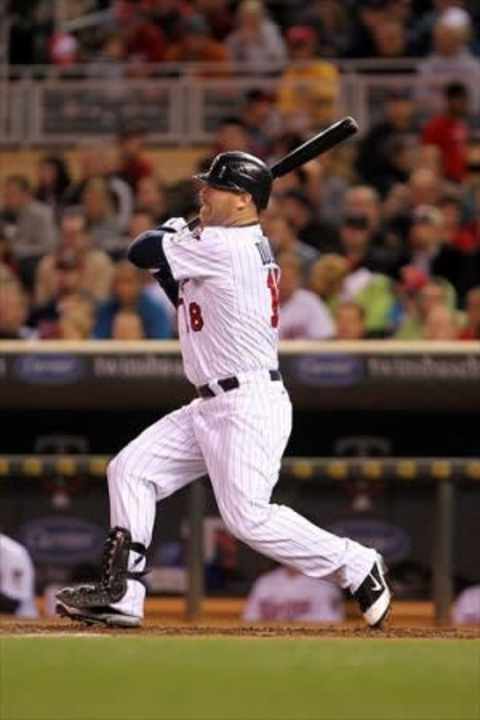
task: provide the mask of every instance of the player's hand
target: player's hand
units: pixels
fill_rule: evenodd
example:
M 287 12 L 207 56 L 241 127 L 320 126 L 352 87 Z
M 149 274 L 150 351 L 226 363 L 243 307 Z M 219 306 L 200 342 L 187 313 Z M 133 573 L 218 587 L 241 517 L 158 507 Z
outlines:
M 173 217 L 168 220 L 156 229 L 158 231 L 165 231 L 169 232 L 174 233 L 178 232 L 186 227 L 187 227 L 187 221 L 182 217 Z

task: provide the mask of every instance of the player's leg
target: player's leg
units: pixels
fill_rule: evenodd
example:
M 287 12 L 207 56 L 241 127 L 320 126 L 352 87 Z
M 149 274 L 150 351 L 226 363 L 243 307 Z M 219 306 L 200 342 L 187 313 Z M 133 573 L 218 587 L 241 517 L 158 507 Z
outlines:
M 255 549 L 279 562 L 296 568 L 307 575 L 333 581 L 355 594 L 377 563 L 377 555 L 375 551 L 347 538 L 341 538 L 316 526 L 290 508 L 270 502 L 271 494 L 278 478 L 281 460 L 291 429 L 291 405 L 286 391 L 278 383 L 262 383 L 244 390 L 235 391 L 205 402 L 201 412 L 195 415 L 195 427 L 199 443 L 203 450 L 220 512 L 227 526 L 234 535 Z
M 140 578 L 145 566 L 145 553 L 151 541 L 157 501 L 166 498 L 177 490 L 206 473 L 206 467 L 193 432 L 190 404 L 168 415 L 148 428 L 132 441 L 110 462 L 107 470 L 111 515 L 110 519 L 112 528 L 107 539 L 102 567 L 102 581 L 89 587 L 94 588 L 89 594 L 84 588 L 66 589 L 59 594 L 59 600 L 70 607 L 84 608 L 106 606 L 121 614 L 119 618 L 112 617 L 112 624 L 122 624 L 124 617 L 141 618 L 143 614 L 145 588 Z

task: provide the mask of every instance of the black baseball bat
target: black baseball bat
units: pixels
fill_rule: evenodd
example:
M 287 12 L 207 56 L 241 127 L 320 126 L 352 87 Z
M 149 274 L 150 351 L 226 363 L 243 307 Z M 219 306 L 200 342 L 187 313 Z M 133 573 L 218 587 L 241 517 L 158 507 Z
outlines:
M 271 167 L 271 171 L 274 178 L 282 177 L 288 173 L 331 149 L 354 134 L 358 131 L 358 125 L 352 117 L 346 117 L 331 125 L 293 150 L 277 162 Z
M 347 116 L 331 125 L 296 148 L 271 166 L 270 170 L 274 178 L 282 177 L 288 173 L 331 149 L 351 136 L 355 134 L 358 130 L 358 125 L 354 118 Z M 196 217 L 189 221 L 188 226 L 191 231 L 196 228 L 200 222 L 200 218 Z M 173 232 L 175 230 L 168 228 L 159 228 Z

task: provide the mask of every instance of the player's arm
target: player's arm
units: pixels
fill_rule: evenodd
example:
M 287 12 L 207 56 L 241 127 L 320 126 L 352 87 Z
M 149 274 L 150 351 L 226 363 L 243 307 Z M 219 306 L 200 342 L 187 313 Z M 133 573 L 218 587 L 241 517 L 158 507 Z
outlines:
M 162 288 L 174 306 L 176 307 L 178 302 L 178 283 L 174 278 L 169 264 L 163 249 L 163 240 L 165 232 L 158 230 L 152 230 L 140 234 L 130 245 L 127 252 L 127 256 L 131 263 L 140 269 L 149 270 Z
M 163 239 L 163 248 L 167 262 L 171 269 L 175 281 L 224 277 L 229 268 L 230 260 L 230 252 L 223 233 L 219 228 L 207 227 L 200 232 L 196 231 L 190 231 L 187 227 L 174 234 L 166 234 Z

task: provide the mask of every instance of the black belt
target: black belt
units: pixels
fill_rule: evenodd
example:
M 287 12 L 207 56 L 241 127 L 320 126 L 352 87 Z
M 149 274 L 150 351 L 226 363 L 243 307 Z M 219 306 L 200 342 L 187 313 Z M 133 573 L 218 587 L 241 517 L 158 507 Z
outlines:
M 236 389 L 240 387 L 240 382 L 236 376 L 220 379 L 217 383 L 225 393 L 226 392 Z M 198 395 L 202 398 L 208 398 L 215 397 L 215 393 L 211 389 L 208 384 L 197 387 Z M 280 381 L 282 378 L 281 373 L 277 370 L 269 370 L 270 381 Z

